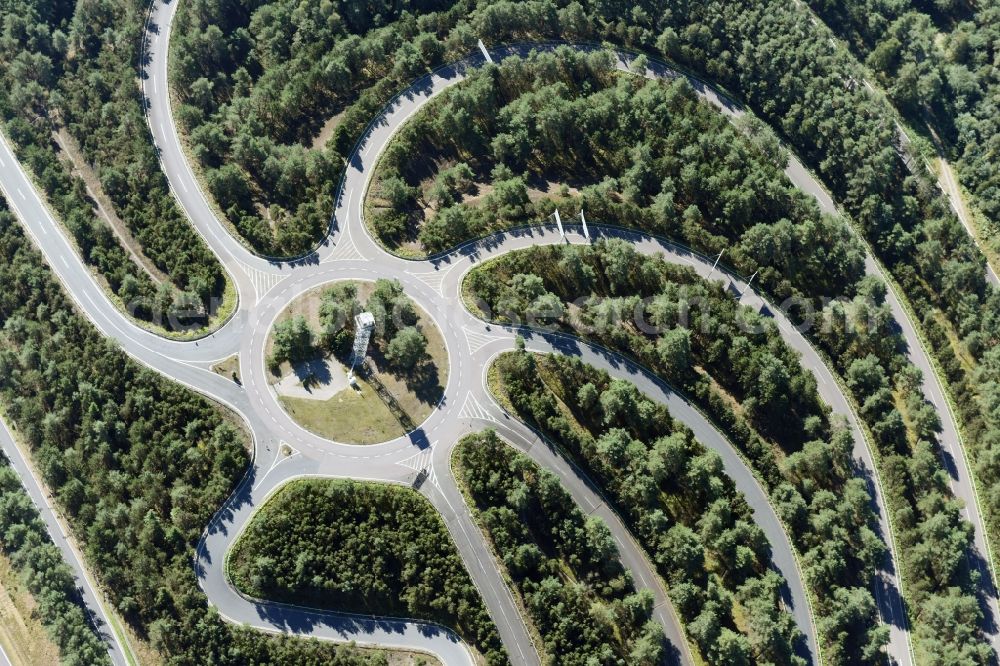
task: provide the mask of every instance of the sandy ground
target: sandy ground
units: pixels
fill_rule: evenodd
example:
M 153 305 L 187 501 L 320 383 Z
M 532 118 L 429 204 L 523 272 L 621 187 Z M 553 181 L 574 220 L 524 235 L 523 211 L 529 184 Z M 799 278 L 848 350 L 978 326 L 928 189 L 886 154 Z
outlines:
M 275 391 L 281 396 L 316 400 L 323 401 L 328 400 L 350 386 L 347 377 L 348 369 L 331 356 L 330 358 L 320 359 L 294 364 L 293 370 L 274 384 Z

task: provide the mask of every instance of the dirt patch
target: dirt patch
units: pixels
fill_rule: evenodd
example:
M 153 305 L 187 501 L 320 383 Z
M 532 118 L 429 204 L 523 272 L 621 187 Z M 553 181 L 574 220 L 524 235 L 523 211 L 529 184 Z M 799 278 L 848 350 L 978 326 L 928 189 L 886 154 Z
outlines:
M 346 113 L 346 108 L 328 119 L 322 126 L 308 147 L 313 150 L 323 150 L 327 142 L 332 136 L 337 127 L 342 121 Z
M 0 643 L 14 666 L 32 666 L 36 664 L 55 664 L 59 662 L 59 649 L 49 638 L 43 626 L 35 614 L 37 603 L 28 590 L 24 587 L 6 555 L 0 554 Z
M 311 400 L 326 401 L 350 387 L 348 379 L 348 369 L 333 357 L 293 364 L 293 371 L 274 383 L 275 390 L 280 396 Z
M 169 283 L 169 277 L 158 268 L 144 253 L 141 246 L 133 236 L 125 223 L 118 217 L 110 200 L 103 191 L 99 178 L 84 157 L 76 141 L 63 127 L 52 134 L 56 143 L 60 148 L 60 154 L 70 163 L 73 175 L 83 180 L 88 195 L 94 203 L 97 216 L 109 226 L 134 263 L 157 283 Z

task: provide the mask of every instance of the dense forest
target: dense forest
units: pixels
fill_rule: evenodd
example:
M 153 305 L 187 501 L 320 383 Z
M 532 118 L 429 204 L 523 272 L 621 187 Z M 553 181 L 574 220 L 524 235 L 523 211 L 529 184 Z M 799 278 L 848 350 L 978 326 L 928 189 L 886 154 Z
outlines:
M 996 364 L 983 356 L 1000 341 L 1000 296 L 984 284 L 983 260 L 929 178 L 906 167 L 909 156 L 897 143 L 892 110 L 861 85 L 862 69 L 850 55 L 831 46 L 807 8 L 776 0 L 742 3 L 645 0 L 631 6 L 609 0 L 504 0 L 453 5 L 451 9 L 401 15 L 398 21 L 359 37 L 371 14 L 355 4 L 344 6 L 342 14 L 323 4 L 314 11 L 281 3 L 263 5 L 237 0 L 204 0 L 188 4 L 177 29 L 174 83 L 188 110 L 182 114 L 200 160 L 209 169 L 225 169 L 221 198 L 235 224 L 246 217 L 252 227 L 263 227 L 259 211 L 282 173 L 280 157 L 292 151 L 302 156 L 284 163 L 305 165 L 309 154 L 343 158 L 373 111 L 421 69 L 473 50 L 475 36 L 492 43 L 543 38 L 606 41 L 662 56 L 688 67 L 745 101 L 818 172 L 905 291 L 949 379 L 984 495 L 992 536 L 1000 532 L 1000 425 L 994 405 L 1000 393 Z M 815 248 L 802 233 L 798 258 L 816 253 L 834 276 L 857 260 L 840 228 L 817 217 L 815 224 L 824 243 Z M 990 61 L 987 33 L 978 31 L 967 47 L 985 71 Z M 673 210 L 696 229 L 715 220 L 699 207 Z M 336 175 L 325 186 L 299 178 L 299 190 L 316 191 L 311 202 L 330 195 L 336 185 Z M 305 146 L 331 117 L 336 127 L 321 151 Z M 979 142 L 982 156 L 967 159 L 988 178 L 989 139 Z M 797 224 L 775 230 L 784 244 L 773 249 L 792 248 Z M 776 156 L 766 130 L 751 128 L 768 155 Z M 758 237 L 759 263 L 768 269 L 768 237 Z M 882 364 L 890 387 L 900 384 L 898 367 Z M 462 184 L 466 173 L 459 169 L 443 182 Z M 990 12 L 976 12 L 979 23 L 992 24 Z M 496 180 L 509 181 L 522 174 L 501 172 Z M 357 61 L 347 55 L 372 53 L 374 59 Z M 573 127 L 552 116 L 553 129 Z M 982 126 L 995 122 L 996 113 L 986 113 Z M 464 136 L 472 123 L 465 123 L 454 134 Z M 397 43 L 390 38 L 397 30 L 407 38 Z M 454 215 L 442 221 L 462 225 L 459 215 Z M 404 202 L 412 191 L 396 187 Z M 402 229 L 387 218 L 389 232 Z M 850 290 L 838 290 L 826 295 L 851 295 Z M 831 258 L 821 256 L 827 247 L 835 249 Z M 274 164 L 267 178 L 261 165 Z M 769 191 L 759 177 L 752 184 Z
M 780 598 L 783 579 L 768 567 L 770 546 L 753 520 L 751 510 L 724 472 L 720 457 L 697 443 L 688 429 L 672 419 L 667 409 L 643 396 L 634 385 L 582 364 L 579 359 L 557 356 L 538 358 L 521 350 L 500 356 L 496 362 L 499 389 L 521 417 L 534 424 L 598 483 L 657 567 L 695 649 L 710 664 L 755 663 L 798 664 L 794 646 L 801 637 L 790 615 L 783 611 Z M 849 621 L 840 627 L 867 644 L 866 627 L 873 609 L 862 604 L 845 609 Z M 872 635 L 878 652 L 878 629 Z
M 1000 77 L 996 65 L 1000 44 L 1000 6 L 995 3 L 931 2 L 919 0 L 823 0 L 809 3 L 835 33 L 845 38 L 852 49 L 876 75 L 898 109 L 922 129 L 925 121 L 950 159 L 957 161 L 961 179 L 972 193 L 974 202 L 987 218 L 986 236 L 995 249 L 1000 249 L 997 234 L 1000 221 L 1000 177 L 997 172 L 995 152 L 1000 144 L 1000 120 L 997 113 L 1000 100 Z
M 106 646 L 91 623 L 79 595 L 74 574 L 48 535 L 45 525 L 7 460 L 0 456 L 0 550 L 10 558 L 12 564 L 38 604 L 37 612 L 49 635 L 59 648 L 60 662 L 65 666 L 110 664 Z
M 450 53 L 464 53 L 476 43 L 467 28 L 455 29 L 472 3 L 451 4 L 448 0 L 419 0 L 403 5 L 391 2 L 332 4 L 281 0 L 264 4 L 254 0 L 194 0 L 180 5 L 171 42 L 171 85 L 181 102 L 175 114 L 181 129 L 188 132 L 192 153 L 202 168 L 209 190 L 240 235 L 257 251 L 268 255 L 295 256 L 312 248 L 326 232 L 333 207 L 334 191 L 345 161 L 358 136 L 380 107 L 403 85 L 443 59 L 447 43 L 453 43 Z M 323 124 L 330 118 L 335 119 L 324 132 Z
M 386 664 L 385 656 L 294 638 L 277 638 L 224 623 L 199 589 L 192 564 L 195 545 L 205 526 L 243 475 L 250 459 L 242 437 L 215 406 L 195 394 L 138 365 L 76 313 L 4 203 L 0 223 L 0 400 L 83 547 L 85 559 L 121 616 L 169 664 L 335 664 L 342 666 Z
M 146 7 L 144 2 L 129 0 L 86 0 L 78 4 L 65 0 L 19 0 L 0 8 L 0 115 L 22 163 L 29 169 L 78 247 L 84 260 L 94 268 L 127 313 L 142 321 L 170 331 L 199 330 L 210 322 L 209 316 L 234 305 L 223 301 L 226 282 L 220 265 L 183 216 L 170 193 L 146 125 L 138 81 L 138 69 Z M 102 188 L 148 259 L 170 279 L 161 282 L 132 261 L 107 222 L 96 215 L 96 205 L 81 176 L 74 174 L 53 133 L 64 127 L 79 144 L 84 157 L 94 168 Z
M 528 618 L 541 637 L 545 664 L 579 666 L 597 663 L 609 665 L 654 666 L 664 658 L 663 628 L 651 618 L 653 598 L 647 591 L 635 592 L 630 576 L 618 559 L 618 550 L 605 523 L 596 516 L 586 517 L 555 476 L 499 439 L 493 430 L 463 438 L 453 454 L 458 478 L 465 489 L 477 519 L 519 593 Z
M 783 177 L 785 156 L 771 135 L 750 117 L 735 124 L 697 96 L 686 80 L 654 81 L 619 73 L 606 53 L 583 54 L 568 48 L 523 60 L 507 59 L 500 67 L 473 71 L 466 81 L 444 92 L 403 127 L 383 155 L 371 194 L 374 212 L 369 223 L 391 248 L 416 240 L 422 250 L 438 253 L 467 239 L 510 226 L 544 221 L 557 205 L 568 221 L 583 207 L 589 219 L 656 232 L 714 254 L 725 247 L 728 262 L 749 274 L 761 267 L 760 278 L 782 297 L 798 292 L 810 297 L 849 293 L 863 262 L 861 248 L 838 218 L 821 215 L 813 201 Z M 564 184 L 563 195 L 542 196 L 550 183 Z
M 229 559 L 229 573 L 240 590 L 255 597 L 333 610 L 428 620 L 450 627 L 494 664 L 506 664 L 506 656 L 495 628 L 441 517 L 429 502 L 412 489 L 390 485 L 331 479 L 301 479 L 283 486 L 258 512 L 233 547 Z
M 175 29 L 174 86 L 182 104 L 176 109 L 211 190 L 231 221 L 258 251 L 294 255 L 324 232 L 343 158 L 373 113 L 407 81 L 435 64 L 472 50 L 477 36 L 491 43 L 539 37 L 605 40 L 671 58 L 726 87 L 760 114 L 830 186 L 912 302 L 948 379 L 970 447 L 994 543 L 1000 531 L 1000 295 L 983 282 L 983 261 L 933 185 L 922 173 L 910 173 L 897 144 L 890 110 L 860 85 L 861 69 L 847 54 L 831 48 L 805 8 L 777 0 L 731 3 L 640 0 L 419 3 L 402 13 L 395 5 L 183 0 Z M 83 146 L 105 189 L 148 255 L 181 289 L 201 302 L 223 291 L 221 270 L 172 202 L 144 122 L 135 77 L 145 3 L 138 0 L 27 1 L 3 10 L 0 107 L 10 136 L 86 254 L 123 300 L 148 303 L 139 315 L 154 319 L 168 307 L 192 299 L 155 286 L 130 266 L 120 249 L 94 219 L 79 184 L 58 164 L 48 133 L 58 117 Z M 686 207 L 660 205 L 681 222 L 663 230 L 703 250 L 739 242 L 748 254 L 731 257 L 738 270 L 763 267 L 761 285 L 780 298 L 797 291 L 811 296 L 856 296 L 829 309 L 847 324 L 821 341 L 847 382 L 880 449 L 902 550 L 916 573 L 906 581 L 921 656 L 974 663 L 984 657 L 974 638 L 959 633 L 978 617 L 960 555 L 969 539 L 933 450 L 934 418 L 916 401 L 914 370 L 901 361 L 896 337 L 856 326 L 873 313 L 883 318 L 882 286 L 858 280 L 859 252 L 842 228 L 814 211 L 795 214 L 805 203 L 750 211 L 768 226 L 757 235 L 737 225 L 746 215 L 737 191 L 725 198 L 743 217 L 712 208 L 712 200 L 682 199 Z M 954 115 L 960 169 L 984 212 L 996 207 L 995 9 L 922 2 L 914 6 L 947 35 L 930 43 L 926 19 L 908 13 L 907 3 L 814 4 L 837 29 L 872 18 L 870 33 L 854 40 L 900 104 L 929 109 L 938 127 Z M 84 412 L 42 416 L 61 393 L 63 402 L 86 403 L 105 428 L 119 422 L 105 417 L 107 398 L 73 391 L 75 376 L 59 385 L 50 357 L 68 363 L 66 351 L 45 346 L 35 337 L 63 333 L 68 324 L 47 321 L 62 312 L 48 297 L 14 301 L 8 288 L 4 320 L 17 311 L 27 323 L 4 330 L 17 353 L 4 353 L 3 391 L 13 400 L 44 403 L 15 420 L 36 423 L 36 441 L 65 435 L 104 436 L 117 444 L 69 455 L 64 461 L 49 450 L 46 471 L 58 487 L 71 483 L 79 459 L 115 458 L 124 442 L 147 444 L 142 433 L 78 430 L 73 419 Z M 754 205 L 795 197 L 775 189 L 765 161 L 725 145 L 706 144 L 756 167 L 744 196 L 769 193 Z M 593 211 L 606 220 L 644 224 L 649 214 L 628 201 Z M 133 497 L 106 479 L 100 485 L 106 515 Z M 679 191 L 637 167 L 635 193 Z M 56 290 L 36 274 L 20 276 L 22 293 Z M 776 146 L 760 127 L 743 128 L 772 160 Z M 5 252 L 28 252 L 4 216 Z M 151 597 L 115 587 L 126 607 L 145 608 Z M 468 173 L 463 168 L 442 179 L 442 204 Z M 265 650 L 259 641 L 210 625 L 243 648 Z M 116 530 L 139 519 L 123 510 L 103 516 Z M 632 157 L 614 174 L 629 175 L 628 167 L 671 165 Z M 563 197 L 591 210 L 597 204 L 574 192 L 569 181 Z M 160 635 L 189 641 L 209 624 Z M 20 383 L 26 376 L 47 390 L 47 403 Z M 74 318 L 65 335 L 73 340 L 91 330 Z M 326 119 L 336 120 L 329 139 L 313 150 Z M 645 84 L 608 82 L 657 99 Z M 713 162 L 693 162 L 707 169 L 699 183 L 713 184 Z M 512 171 L 489 175 L 501 183 L 523 176 Z M 124 391 L 96 382 L 125 405 Z M 197 516 L 202 519 L 221 491 L 206 499 Z M 722 126 L 701 125 L 710 143 Z M 166 566 L 138 582 L 162 581 Z M 21 270 L 41 271 L 36 253 Z M 205 471 L 221 487 L 231 478 Z M 95 373 L 100 364 L 63 371 Z M 175 430 L 195 419 L 169 421 Z M 125 557 L 114 560 L 112 570 L 122 570 Z M 19 277 L 5 264 L 4 279 Z M 74 484 L 68 501 L 84 492 Z
M 872 572 L 884 556 L 884 546 L 872 530 L 871 499 L 861 478 L 854 477 L 850 434 L 829 424 L 812 375 L 801 367 L 796 354 L 783 343 L 775 323 L 740 305 L 717 283 L 708 285 L 689 269 L 641 255 L 623 241 L 599 242 L 592 247 L 540 247 L 510 253 L 471 272 L 466 285 L 487 313 L 502 320 L 554 326 L 584 336 L 636 359 L 687 394 L 716 421 L 758 470 L 802 557 L 804 574 L 816 600 L 824 650 L 834 664 L 876 658 L 882 632 L 869 624 L 870 637 L 862 641 L 839 625 L 845 597 L 872 611 L 875 603 L 867 586 Z M 946 643 L 952 639 L 974 654 L 984 653 L 985 644 L 977 644 L 974 580 L 965 561 L 972 526 L 961 520 L 960 507 L 950 497 L 944 474 L 927 441 L 938 424 L 932 409 L 920 401 L 912 369 L 902 371 L 896 398 L 877 357 L 868 352 L 872 341 L 853 337 L 833 324 L 814 327 L 831 352 L 837 351 L 843 374 L 875 441 L 902 563 L 903 591 L 912 606 L 919 647 L 927 652 L 959 649 Z M 886 326 L 871 293 L 858 296 L 857 306 L 872 309 L 863 320 L 896 364 L 896 340 L 884 339 Z M 967 632 L 949 638 L 923 618 L 938 617 L 940 606 L 951 608 L 967 623 Z M 872 645 L 863 655 L 852 652 L 851 645 Z M 839 497 L 841 512 L 830 513 L 830 502 Z M 875 623 L 874 615 L 858 615 L 854 621 Z M 955 597 L 952 590 L 965 589 L 965 597 Z M 861 291 L 876 289 L 867 283 Z
M 345 21 L 331 8 L 315 17 L 282 5 L 258 5 L 234 0 L 204 0 L 179 30 L 185 53 L 199 53 L 197 45 L 226 43 L 218 52 L 223 66 L 175 70 L 175 89 L 204 91 L 205 112 L 190 111 L 190 133 L 206 136 L 205 161 L 229 165 L 234 203 L 242 197 L 259 205 L 262 188 L 254 175 L 269 158 L 275 164 L 286 149 L 313 155 L 302 137 L 289 136 L 287 128 L 309 127 L 306 136 L 313 137 L 323 121 L 344 111 L 322 153 L 344 155 L 374 110 L 402 85 L 397 81 L 416 75 L 422 56 L 429 66 L 472 50 L 475 35 L 489 43 L 542 38 L 605 40 L 669 58 L 725 87 L 749 104 L 818 172 L 905 291 L 922 322 L 950 382 L 982 488 L 993 537 L 1000 522 L 1000 420 L 990 408 L 1000 397 L 997 362 L 985 356 L 1000 340 L 1000 296 L 985 285 L 982 259 L 927 175 L 908 171 L 905 152 L 897 146 L 892 110 L 861 85 L 862 68 L 847 54 L 830 46 L 822 26 L 814 25 L 808 9 L 775 0 L 752 3 L 645 1 L 631 7 L 605 0 L 584 3 L 543 0 L 481 2 L 470 8 L 455 4 L 450 11 L 402 17 L 398 22 L 343 43 L 366 44 L 393 45 L 388 36 L 396 26 L 408 37 L 394 52 L 379 51 L 375 66 L 365 61 L 358 70 L 327 41 L 306 39 L 319 26 Z M 820 257 L 812 265 L 831 265 L 830 271 L 803 272 L 803 287 L 818 282 L 834 296 L 851 295 L 849 273 L 859 262 L 843 229 L 816 214 L 812 227 L 782 212 L 794 225 L 776 227 L 782 245 L 754 235 L 756 254 L 747 257 L 771 272 L 770 281 L 796 270 L 791 248 L 801 257 Z M 697 232 L 703 227 L 721 235 L 708 211 L 711 201 L 695 208 L 675 208 L 672 213 L 688 224 L 699 249 L 718 251 L 720 243 Z M 574 122 L 553 112 L 550 137 L 574 136 Z M 349 107 L 355 93 L 332 95 L 332 85 L 357 80 L 367 85 Z M 777 156 L 767 132 L 754 125 L 749 130 L 766 155 Z M 787 196 L 752 197 L 757 188 L 770 191 L 756 171 L 745 196 L 765 202 Z M 890 388 L 899 384 L 899 366 L 881 360 Z M 464 168 L 443 178 L 444 191 L 467 180 Z M 368 74 L 388 69 L 389 62 L 410 64 L 373 83 Z M 661 185 L 658 175 L 637 170 L 642 188 Z M 497 173 L 497 182 L 515 180 L 520 174 L 513 170 Z M 816 237 L 834 237 L 829 258 Z M 319 100 L 275 108 L 275 100 Z M 336 176 L 319 189 L 329 197 L 336 185 Z M 437 222 L 453 222 L 462 232 L 462 216 L 453 215 Z M 560 100 L 539 100 L 535 102 L 561 110 Z M 413 195 L 409 189 L 395 188 L 404 203 Z M 267 87 L 250 84 L 265 76 L 274 77 Z M 605 205 L 601 218 L 622 219 Z M 456 9 L 466 13 L 451 26 Z M 307 51 L 311 44 L 322 44 L 325 50 Z M 516 181 L 507 189 L 520 198 Z M 303 21 L 278 20 L 293 14 Z M 710 171 L 703 182 L 715 181 Z

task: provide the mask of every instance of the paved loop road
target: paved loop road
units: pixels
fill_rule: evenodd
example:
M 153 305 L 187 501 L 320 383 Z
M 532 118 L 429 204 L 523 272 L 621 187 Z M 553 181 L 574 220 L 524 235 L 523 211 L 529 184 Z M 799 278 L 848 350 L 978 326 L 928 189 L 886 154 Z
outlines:
M 235 282 L 240 300 L 235 317 L 210 336 L 196 342 L 170 342 L 131 323 L 116 308 L 77 256 L 4 141 L 0 141 L 0 189 L 79 307 L 105 335 L 115 338 L 134 358 L 236 410 L 247 423 L 254 439 L 254 460 L 242 483 L 206 529 L 195 560 L 200 583 L 210 600 L 225 618 L 267 630 L 431 651 L 450 664 L 471 663 L 469 650 L 449 630 L 417 622 L 332 613 L 245 598 L 231 587 L 222 568 L 226 552 L 264 498 L 290 479 L 303 476 L 347 477 L 408 484 L 425 465 L 431 476 L 421 489 L 441 513 L 515 663 L 536 664 L 540 661 L 511 595 L 452 477 L 448 462 L 453 446 L 462 435 L 489 426 L 556 474 L 583 509 L 604 516 L 638 585 L 652 589 L 657 600 L 656 615 L 679 663 L 692 663 L 682 630 L 653 567 L 588 479 L 526 426 L 497 406 L 484 385 L 484 371 L 495 354 L 512 348 L 516 333 L 527 336 L 529 350 L 577 354 L 589 363 L 635 383 L 649 396 L 668 405 L 672 414 L 691 428 L 701 442 L 721 454 L 728 474 L 746 496 L 772 547 L 772 565 L 787 578 L 787 606 L 807 639 L 802 651 L 816 661 L 816 635 L 808 600 L 789 540 L 755 477 L 723 435 L 676 392 L 647 371 L 610 352 L 567 337 L 488 325 L 467 312 L 460 300 L 461 277 L 480 260 L 539 243 L 586 242 L 577 229 L 568 226 L 565 239 L 549 226 L 513 231 L 472 242 L 432 261 L 411 262 L 387 254 L 368 234 L 362 218 L 362 202 L 372 165 L 400 125 L 436 94 L 463 79 L 466 69 L 484 64 L 478 53 L 414 82 L 374 120 L 357 145 L 338 192 L 329 236 L 310 256 L 297 261 L 272 261 L 252 254 L 213 213 L 187 163 L 172 120 L 166 80 L 167 47 L 176 3 L 155 2 L 150 16 L 149 59 L 143 79 L 150 129 L 175 196 Z M 446 340 L 451 369 L 444 399 L 428 420 L 406 436 L 370 447 L 327 441 L 299 427 L 282 411 L 264 376 L 263 348 L 271 322 L 287 302 L 314 286 L 340 279 L 370 279 L 394 277 L 436 321 Z M 888 653 L 899 664 L 912 664 L 908 631 L 896 574 L 895 553 L 878 476 L 855 414 L 819 355 L 779 312 L 772 312 L 786 341 L 801 353 L 803 365 L 817 376 L 821 396 L 851 427 L 859 470 L 873 494 L 879 529 L 892 554 L 873 582 L 880 612 L 892 631 Z M 952 457 L 953 490 L 968 504 L 980 554 L 986 553 L 967 466 L 950 413 L 915 332 L 892 291 L 888 299 L 908 343 L 910 357 L 925 373 L 924 392 L 942 415 L 944 448 Z M 629 239 L 643 253 L 656 253 L 708 276 L 712 262 L 668 242 L 637 233 L 591 225 L 591 235 Z M 836 212 L 832 200 L 794 157 L 785 172 L 795 184 L 816 197 L 824 210 Z M 242 387 L 207 370 L 211 362 L 238 353 L 240 357 Z M 690 80 L 697 93 L 731 117 L 742 114 L 740 107 L 697 80 Z M 663 64 L 654 64 L 644 75 L 663 79 L 682 76 Z M 765 301 L 751 289 L 741 299 L 748 306 L 763 309 Z M 494 57 L 528 53 L 530 45 L 493 50 Z M 995 615 L 997 602 L 987 575 L 984 592 Z M 879 267 L 869 255 L 867 270 L 878 274 Z M 741 289 L 747 287 L 736 276 L 723 274 Z M 282 442 L 291 447 L 290 457 L 278 452 Z M 618 55 L 617 67 L 627 69 L 626 56 Z

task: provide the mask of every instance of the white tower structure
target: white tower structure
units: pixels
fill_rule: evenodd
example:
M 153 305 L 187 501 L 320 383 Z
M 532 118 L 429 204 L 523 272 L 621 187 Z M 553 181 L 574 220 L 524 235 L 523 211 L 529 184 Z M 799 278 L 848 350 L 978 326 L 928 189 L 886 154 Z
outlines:
M 362 312 L 355 317 L 355 336 L 352 351 L 352 364 L 348 377 L 353 380 L 353 372 L 358 362 L 365 357 L 372 333 L 375 327 L 375 320 L 373 315 L 369 312 Z

